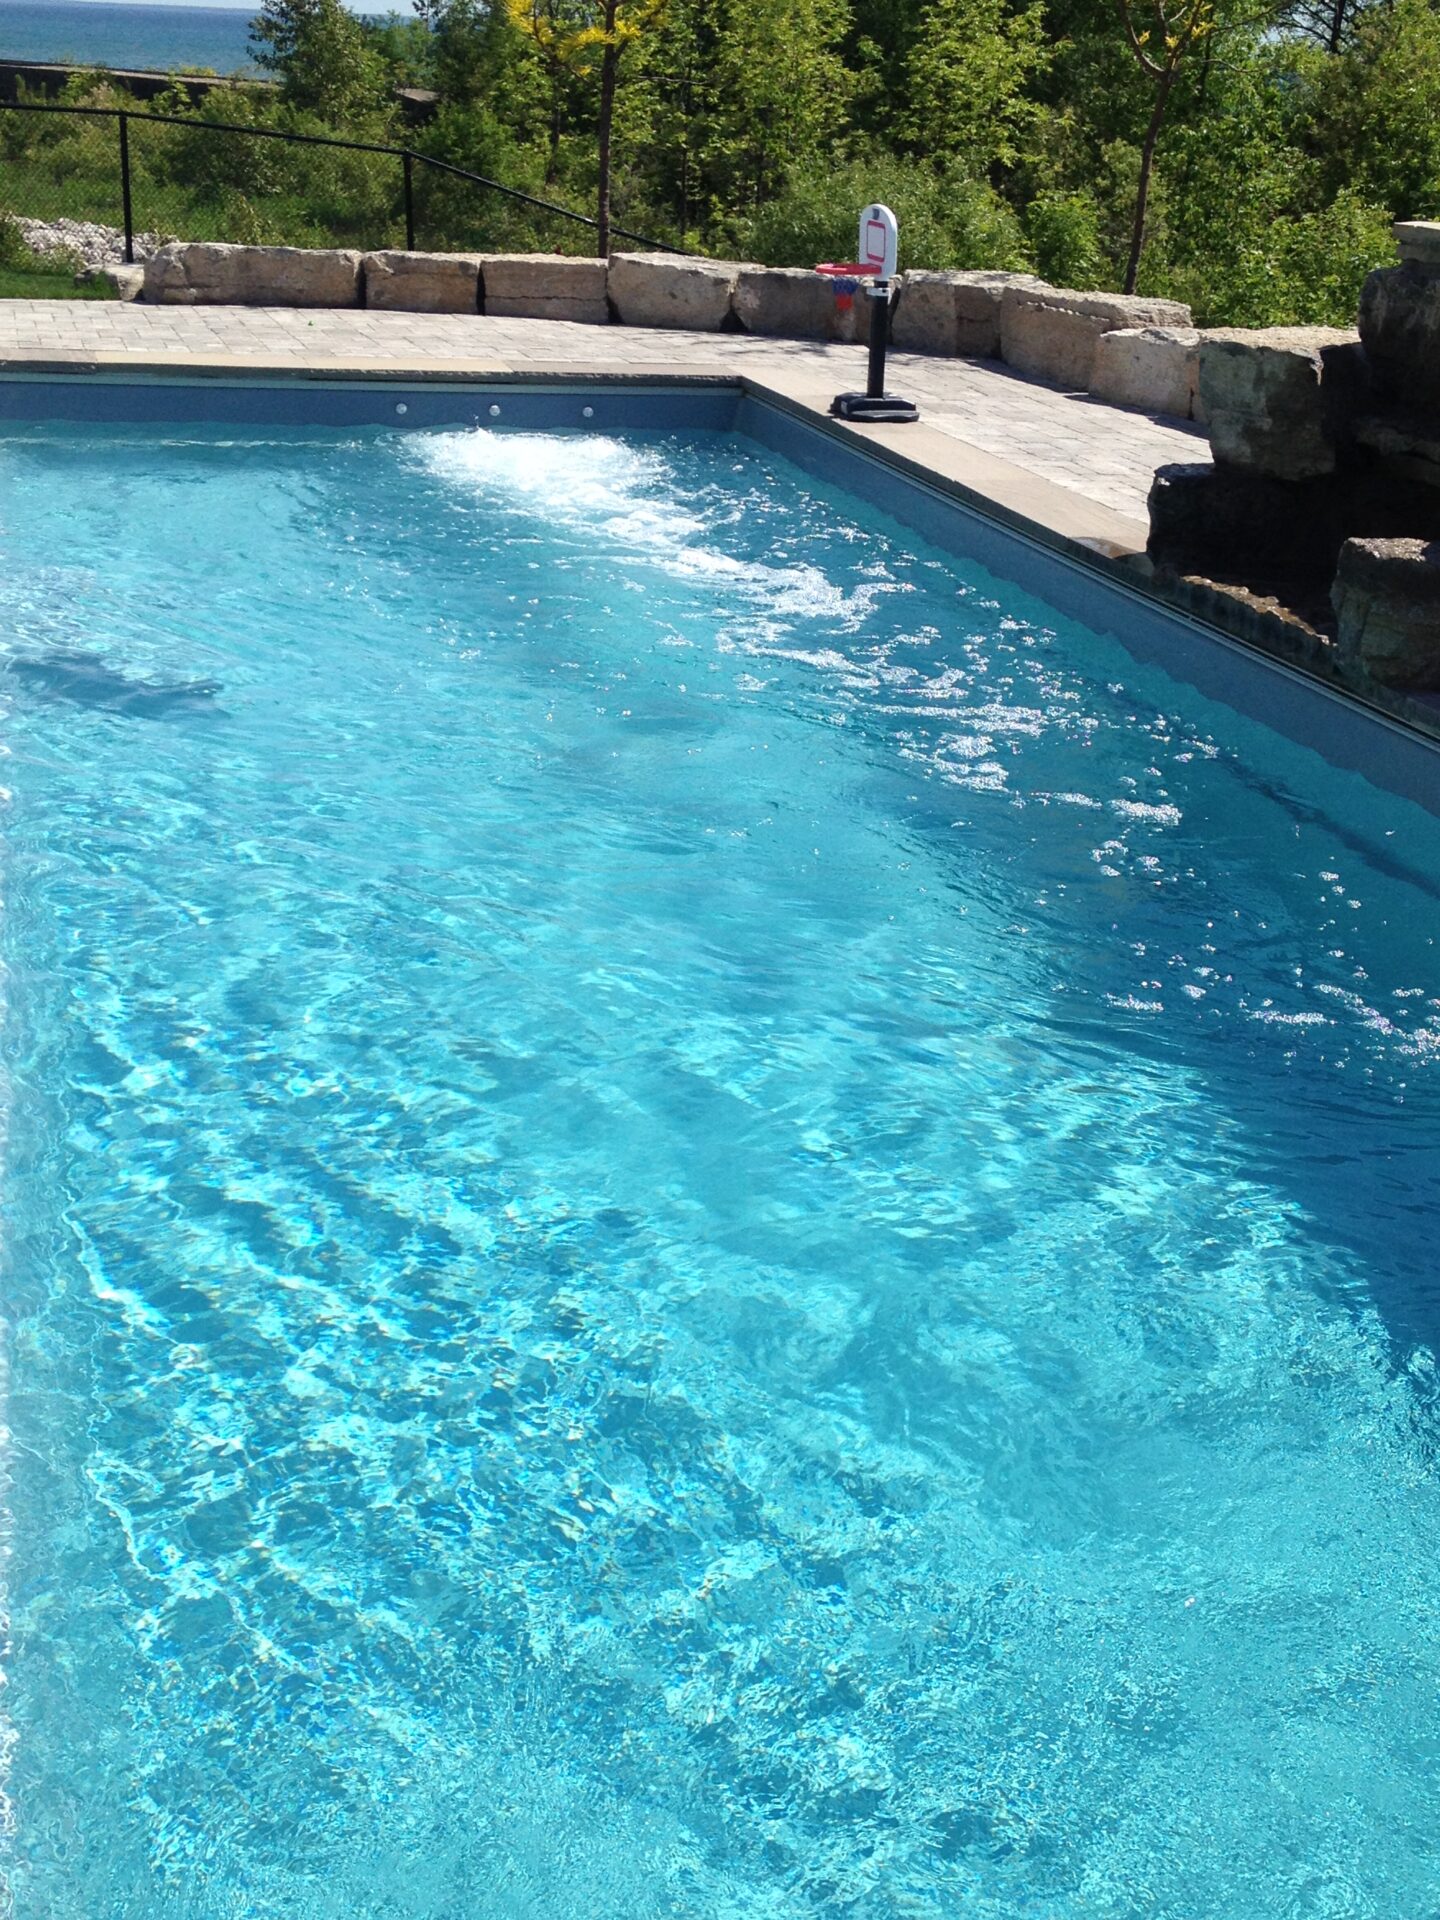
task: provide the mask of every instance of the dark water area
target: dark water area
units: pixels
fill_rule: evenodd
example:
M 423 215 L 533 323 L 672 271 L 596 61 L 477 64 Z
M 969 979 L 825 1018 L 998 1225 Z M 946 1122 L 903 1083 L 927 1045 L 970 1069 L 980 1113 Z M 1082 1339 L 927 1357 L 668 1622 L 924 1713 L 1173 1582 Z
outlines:
M 84 63 L 144 70 L 211 70 L 222 74 L 255 68 L 248 30 L 253 14 L 249 7 L 197 7 L 166 5 L 112 4 L 107 0 L 0 0 L 0 59 Z

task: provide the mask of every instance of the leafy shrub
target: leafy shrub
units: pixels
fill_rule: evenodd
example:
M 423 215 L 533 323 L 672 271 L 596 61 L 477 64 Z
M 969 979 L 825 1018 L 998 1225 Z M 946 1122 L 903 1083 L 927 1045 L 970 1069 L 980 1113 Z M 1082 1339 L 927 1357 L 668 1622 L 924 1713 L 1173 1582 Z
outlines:
M 10 214 L 0 212 L 0 267 L 14 270 L 31 268 L 35 263 L 35 257 L 28 246 L 18 223 Z
M 889 205 L 897 215 L 902 235 L 902 266 L 942 269 L 1023 269 L 1030 263 L 1020 224 L 1012 209 L 987 185 L 948 167 L 935 168 L 882 153 L 831 164 L 821 161 L 791 170 L 780 193 L 761 207 L 739 237 L 744 252 L 769 265 L 811 265 L 824 260 L 849 260 L 854 257 L 859 211 L 873 199 Z
M 1083 192 L 1041 194 L 1026 208 L 1025 225 L 1037 272 L 1053 285 L 1085 290 L 1102 287 L 1107 279 L 1106 264 L 1100 237 L 1100 212 L 1092 196 Z

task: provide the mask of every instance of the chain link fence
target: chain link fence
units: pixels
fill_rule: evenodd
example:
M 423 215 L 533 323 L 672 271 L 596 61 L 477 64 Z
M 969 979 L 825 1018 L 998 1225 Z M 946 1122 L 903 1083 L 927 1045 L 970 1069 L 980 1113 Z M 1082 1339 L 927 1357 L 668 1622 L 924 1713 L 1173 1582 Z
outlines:
M 116 108 L 0 102 L 0 217 L 36 254 L 73 257 L 88 266 L 140 260 L 171 239 L 277 245 L 475 251 L 543 250 L 584 254 L 595 249 L 594 220 L 419 152 L 199 119 L 181 119 Z M 655 251 L 678 249 L 613 226 L 614 236 Z

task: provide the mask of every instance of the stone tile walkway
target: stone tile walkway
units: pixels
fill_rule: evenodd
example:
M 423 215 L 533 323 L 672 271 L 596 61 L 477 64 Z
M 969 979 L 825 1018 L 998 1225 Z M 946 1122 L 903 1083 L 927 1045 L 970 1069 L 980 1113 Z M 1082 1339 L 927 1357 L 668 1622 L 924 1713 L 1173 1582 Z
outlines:
M 143 306 L 93 302 L 0 301 L 0 362 L 11 366 L 63 362 L 234 365 L 301 370 L 428 370 L 475 373 L 743 374 L 805 405 L 823 407 L 834 392 L 864 387 L 865 349 L 824 343 L 582 325 L 552 321 L 357 311 Z M 1102 532 L 1143 546 L 1146 494 L 1157 465 L 1208 458 L 1206 436 L 1189 423 L 1133 413 L 1028 379 L 995 362 L 940 360 L 900 353 L 892 356 L 890 387 L 918 401 L 926 427 L 926 459 L 986 490 L 1005 469 L 1067 491 L 1101 511 Z M 898 437 L 891 444 L 919 448 L 913 428 L 870 429 Z M 976 471 L 965 450 L 987 456 Z M 954 442 L 953 458 L 945 458 L 942 442 Z

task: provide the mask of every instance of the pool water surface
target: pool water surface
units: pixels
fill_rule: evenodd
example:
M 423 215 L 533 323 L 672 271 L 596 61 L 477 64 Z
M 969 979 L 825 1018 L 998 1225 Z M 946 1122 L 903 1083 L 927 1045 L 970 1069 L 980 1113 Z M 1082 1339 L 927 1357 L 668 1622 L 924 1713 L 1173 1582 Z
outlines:
M 1440 1488 L 1437 1484 L 1435 1181 L 1440 1168 L 1440 832 L 1433 817 L 1219 704 L 742 438 L 70 426 L 7 428 L 0 442 L 0 942 L 4 988 L 5 1682 L 0 1698 L 5 1870 L 15 1920 L 831 1920 L 1417 1920 L 1440 1909 Z

